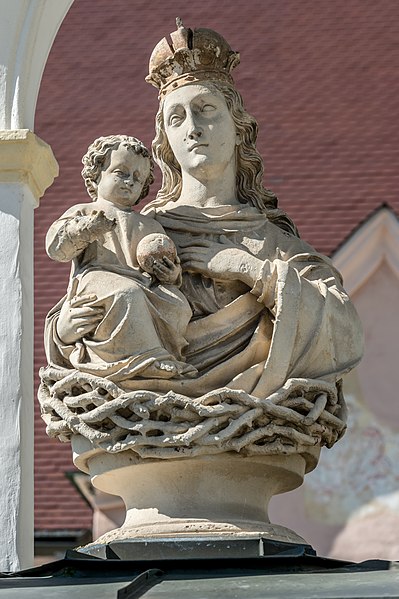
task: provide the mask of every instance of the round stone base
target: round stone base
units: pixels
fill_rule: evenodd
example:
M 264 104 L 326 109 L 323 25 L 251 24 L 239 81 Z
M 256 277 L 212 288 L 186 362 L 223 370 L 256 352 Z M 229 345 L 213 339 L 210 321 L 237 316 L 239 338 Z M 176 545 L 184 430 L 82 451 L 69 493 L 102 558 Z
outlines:
M 209 541 L 215 539 L 253 539 L 260 538 L 294 544 L 306 544 L 305 540 L 293 531 L 285 527 L 265 522 L 253 522 L 219 523 L 206 520 L 198 520 L 170 519 L 170 522 L 160 522 L 145 526 L 131 527 L 124 525 L 101 536 L 93 544 L 97 545 L 132 539 L 142 541 L 149 539 L 163 541 L 173 538 L 173 540 L 187 540 L 195 536 L 196 541 L 205 540 Z
M 127 508 L 125 522 L 121 527 L 102 536 L 96 543 L 108 543 L 115 540 L 140 539 L 185 538 L 192 535 L 208 537 L 260 535 L 264 538 L 299 544 L 306 543 L 303 539 L 288 529 L 270 523 L 268 516 L 268 505 L 272 496 L 295 489 L 302 484 L 304 475 L 309 468 L 309 457 L 298 454 L 262 456 L 243 456 L 233 452 L 182 459 L 140 459 L 131 449 L 112 454 L 101 451 L 77 453 L 75 444 L 75 463 L 79 466 L 84 461 L 94 486 L 104 492 L 121 496 Z M 317 462 L 319 448 L 315 449 L 312 459 Z

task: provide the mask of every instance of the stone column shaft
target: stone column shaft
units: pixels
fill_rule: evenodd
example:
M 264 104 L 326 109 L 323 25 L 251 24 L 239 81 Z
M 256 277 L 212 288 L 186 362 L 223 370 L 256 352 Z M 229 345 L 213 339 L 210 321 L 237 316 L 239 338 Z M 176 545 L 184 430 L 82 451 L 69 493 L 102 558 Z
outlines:
M 33 381 L 33 211 L 45 189 L 51 184 L 58 173 L 58 167 L 50 147 L 28 130 L 0 131 L 0 357 L 0 399 L 1 403 L 0 468 L 0 478 L 2 485 L 0 496 L 0 528 L 2 540 L 2 550 L 0 554 L 0 571 L 14 571 L 33 564 L 33 430 L 34 416 Z

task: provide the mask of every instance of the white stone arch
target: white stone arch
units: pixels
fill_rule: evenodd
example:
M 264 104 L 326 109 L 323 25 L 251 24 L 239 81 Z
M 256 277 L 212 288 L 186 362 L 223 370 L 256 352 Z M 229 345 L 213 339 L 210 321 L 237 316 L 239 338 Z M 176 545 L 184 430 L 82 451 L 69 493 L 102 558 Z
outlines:
M 0 396 L 2 400 L 0 450 L 0 478 L 3 482 L 0 497 L 0 571 L 13 571 L 33 565 L 33 299 L 33 212 L 45 190 L 58 174 L 58 166 L 49 146 L 33 134 L 37 97 L 43 72 L 49 52 L 57 32 L 73 0 L 0 0 L 0 228 L 2 232 L 0 240 L 0 304 L 2 308 L 0 312 Z
M 34 118 L 38 93 L 43 72 L 47 58 L 57 32 L 67 12 L 74 0 L 15 0 L 0 0 L 0 10 L 2 17 L 0 44 L 0 130 L 25 129 L 34 130 Z

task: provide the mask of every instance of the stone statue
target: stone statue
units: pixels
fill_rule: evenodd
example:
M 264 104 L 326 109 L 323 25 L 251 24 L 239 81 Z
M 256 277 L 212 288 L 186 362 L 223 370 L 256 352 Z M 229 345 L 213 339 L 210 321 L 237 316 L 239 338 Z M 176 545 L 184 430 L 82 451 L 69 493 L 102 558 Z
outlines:
M 46 331 L 49 366 L 41 371 L 42 383 L 39 396 L 49 435 L 72 440 L 77 466 L 91 474 L 94 486 L 122 496 L 127 506 L 127 520 L 115 537 L 147 535 L 262 531 L 287 540 L 298 538 L 269 524 L 266 510 L 270 496 L 300 486 L 305 473 L 316 466 L 321 445 L 332 446 L 345 430 L 345 406 L 341 388 L 341 377 L 359 362 L 362 352 L 362 334 L 359 320 L 332 262 L 300 239 L 293 221 L 277 207 L 277 196 L 262 186 L 263 162 L 256 149 L 257 123 L 245 110 L 230 73 L 240 58 L 217 32 L 206 29 L 187 30 L 180 22 L 170 41 L 162 39 L 151 55 L 149 81 L 161 91 L 152 153 L 163 174 L 161 190 L 137 217 L 140 227 L 127 229 L 124 238 L 133 253 L 140 235 L 163 232 L 175 243 L 182 268 L 181 290 L 177 289 L 179 261 L 168 260 L 154 272 L 159 282 L 141 283 L 142 271 L 132 279 L 115 259 L 111 270 L 103 264 L 111 249 L 102 241 L 95 241 L 102 257 L 69 291 L 64 301 L 50 312 Z M 107 301 L 135 287 L 124 296 L 124 311 L 138 294 L 145 309 L 132 307 L 132 324 L 117 316 L 122 344 L 112 342 L 105 329 L 106 354 L 99 367 L 81 347 L 91 348 L 107 318 Z M 130 340 L 130 326 L 136 326 L 146 340 L 149 330 L 171 331 L 160 335 L 156 353 L 147 343 L 150 360 L 162 359 L 157 352 L 167 351 L 170 362 L 176 365 L 173 376 L 161 376 L 153 369 L 135 370 L 140 339 Z M 117 235 L 113 222 L 120 209 L 108 213 L 101 204 L 94 219 L 106 237 Z M 89 211 L 80 205 L 63 216 L 74 223 Z M 87 235 L 81 240 L 77 234 L 76 246 L 87 248 Z M 93 176 L 93 185 L 99 191 L 102 173 Z M 62 219 L 49 230 L 60 230 Z M 106 299 L 99 290 L 107 286 Z

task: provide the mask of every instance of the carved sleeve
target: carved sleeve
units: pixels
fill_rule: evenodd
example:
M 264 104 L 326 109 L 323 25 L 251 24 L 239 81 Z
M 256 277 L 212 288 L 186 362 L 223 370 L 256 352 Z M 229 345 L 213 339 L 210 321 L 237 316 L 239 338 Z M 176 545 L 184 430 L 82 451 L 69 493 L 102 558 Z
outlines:
M 92 241 L 90 232 L 87 227 L 88 217 L 84 216 L 72 216 L 68 217 L 62 217 L 53 223 L 48 232 L 46 238 L 46 250 L 50 258 L 62 262 L 67 262 L 78 256 L 89 244 Z

